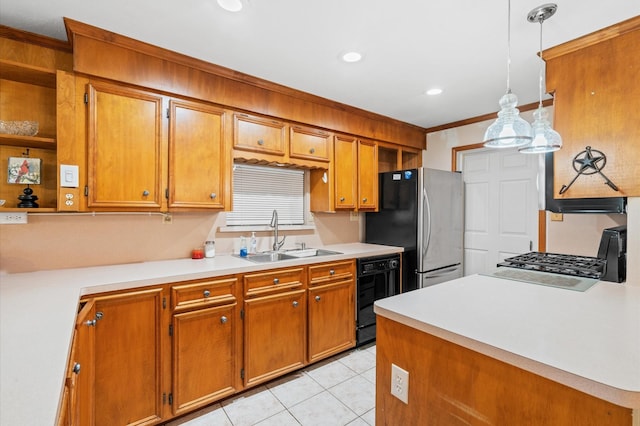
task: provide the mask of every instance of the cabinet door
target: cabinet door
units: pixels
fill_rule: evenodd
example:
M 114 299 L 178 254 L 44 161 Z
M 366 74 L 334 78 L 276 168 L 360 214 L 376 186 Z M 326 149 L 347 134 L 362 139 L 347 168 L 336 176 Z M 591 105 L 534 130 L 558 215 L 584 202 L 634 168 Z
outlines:
M 317 129 L 295 126 L 290 127 L 290 157 L 323 162 L 328 164 L 330 153 L 330 134 Z
M 285 152 L 285 124 L 282 122 L 265 118 L 251 116 L 244 114 L 234 114 L 234 148 L 239 149 L 280 156 L 284 156 Z
M 335 188 L 335 197 L 336 195 L 335 206 L 336 209 L 355 209 L 356 205 L 358 172 L 357 167 L 357 142 L 355 138 L 336 136 L 334 144 Z
M 225 114 L 223 110 L 199 103 L 171 100 L 170 104 L 169 137 L 169 207 L 205 208 L 224 209 L 226 174 L 228 168 L 225 162 Z
M 94 401 L 95 425 L 122 425 L 158 422 L 162 417 L 161 370 L 162 353 L 161 349 L 162 289 L 150 289 L 96 298 L 95 305 L 96 313 L 102 317 L 95 325 L 95 379 L 94 383 L 95 395 Z
M 160 209 L 163 195 L 162 186 L 162 97 L 155 94 L 104 83 L 93 83 L 88 85 L 88 207 L 109 208 Z
M 173 409 L 176 416 L 236 392 L 235 377 L 241 373 L 236 364 L 235 350 L 236 344 L 235 338 L 238 325 L 237 304 L 204 309 L 174 315 L 173 350 Z
M 354 298 L 355 290 L 354 280 L 351 279 L 324 286 L 313 287 L 309 289 L 308 311 L 309 323 L 309 335 L 308 339 L 309 345 L 309 362 L 314 362 L 354 346 L 356 326 L 355 315 L 355 302 Z
M 358 210 L 377 210 L 378 188 L 378 171 L 377 146 L 375 142 L 365 141 L 358 141 Z
M 245 385 L 249 386 L 261 383 L 304 366 L 306 354 L 306 290 L 302 289 L 275 295 L 245 300 L 244 331 L 244 342 L 245 368 L 244 375 Z

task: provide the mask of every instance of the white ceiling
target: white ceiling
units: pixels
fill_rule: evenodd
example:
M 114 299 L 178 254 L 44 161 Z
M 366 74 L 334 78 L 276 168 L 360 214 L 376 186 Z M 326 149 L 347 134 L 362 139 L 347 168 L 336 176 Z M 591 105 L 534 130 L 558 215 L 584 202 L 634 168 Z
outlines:
M 212 0 L 0 0 L 0 24 L 64 40 L 66 36 L 62 18 L 67 17 L 254 76 L 420 126 L 431 127 L 497 111 L 499 99 L 506 90 L 507 34 L 507 0 L 452 0 L 446 1 L 402 0 L 243 0 L 245 8 L 237 14 L 223 10 Z M 640 0 L 557 0 L 558 12 L 543 24 L 543 48 L 554 46 L 640 14 Z M 511 86 L 521 105 L 538 101 L 538 56 L 540 25 L 526 22 L 528 11 L 544 3 L 539 0 L 511 0 Z M 360 63 L 350 64 L 339 61 L 340 54 L 351 49 L 363 51 L 364 58 Z M 435 85 L 445 91 L 439 96 L 426 96 L 424 92 Z

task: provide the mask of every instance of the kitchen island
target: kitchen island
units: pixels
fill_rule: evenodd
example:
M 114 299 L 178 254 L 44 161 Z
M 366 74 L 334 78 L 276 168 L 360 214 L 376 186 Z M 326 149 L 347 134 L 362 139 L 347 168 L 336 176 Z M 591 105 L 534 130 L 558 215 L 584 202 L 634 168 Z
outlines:
M 376 424 L 549 424 L 640 425 L 640 287 L 599 281 L 585 293 L 479 275 L 474 275 L 378 301 L 374 305 L 378 318 L 376 398 Z M 406 404 L 390 394 L 392 363 L 408 372 L 408 399 Z
M 323 247 L 341 254 L 327 256 L 302 258 L 277 262 L 258 264 L 231 255 L 220 255 L 213 258 L 195 260 L 185 259 L 23 273 L 0 275 L 0 425 L 55 425 L 65 381 L 65 376 L 77 313 L 79 300 L 89 295 L 147 287 L 188 280 L 196 280 L 232 274 L 244 274 L 281 267 L 294 267 L 320 262 L 347 260 L 362 257 L 385 255 L 402 252 L 401 248 L 378 245 L 351 243 Z

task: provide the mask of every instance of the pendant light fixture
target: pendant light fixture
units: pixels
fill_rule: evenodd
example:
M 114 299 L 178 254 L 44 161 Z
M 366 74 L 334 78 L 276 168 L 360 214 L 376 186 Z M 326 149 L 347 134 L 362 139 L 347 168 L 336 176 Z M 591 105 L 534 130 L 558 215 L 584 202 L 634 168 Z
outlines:
M 544 21 L 554 15 L 557 9 L 557 5 L 550 3 L 537 7 L 528 13 L 527 20 L 532 23 L 540 22 L 540 37 L 539 58 L 540 62 L 539 79 L 539 105 L 534 114 L 534 122 L 532 123 L 533 135 L 533 140 L 530 144 L 519 149 L 519 152 L 527 154 L 537 154 L 558 151 L 562 146 L 562 139 L 559 133 L 552 128 L 548 119 L 548 114 L 542 103 L 544 76 L 544 61 L 542 55 L 542 25 Z
M 510 85 L 510 67 L 511 63 L 510 40 L 511 2 L 508 0 L 507 35 L 507 89 L 506 94 L 502 96 L 499 102 L 501 109 L 498 113 L 498 119 L 486 130 L 484 138 L 484 146 L 492 148 L 505 148 L 520 147 L 530 143 L 533 139 L 531 125 L 525 120 L 520 117 L 517 107 L 517 99 L 516 95 L 512 93 Z

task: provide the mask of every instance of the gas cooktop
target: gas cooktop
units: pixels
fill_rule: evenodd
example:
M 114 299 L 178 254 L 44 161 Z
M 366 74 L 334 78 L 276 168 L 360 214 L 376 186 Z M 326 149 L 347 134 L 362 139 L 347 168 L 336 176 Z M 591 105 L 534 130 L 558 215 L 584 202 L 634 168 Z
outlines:
M 607 260 L 593 257 L 537 252 L 528 253 L 508 258 L 496 266 L 515 268 L 560 274 L 586 278 L 601 279 Z

